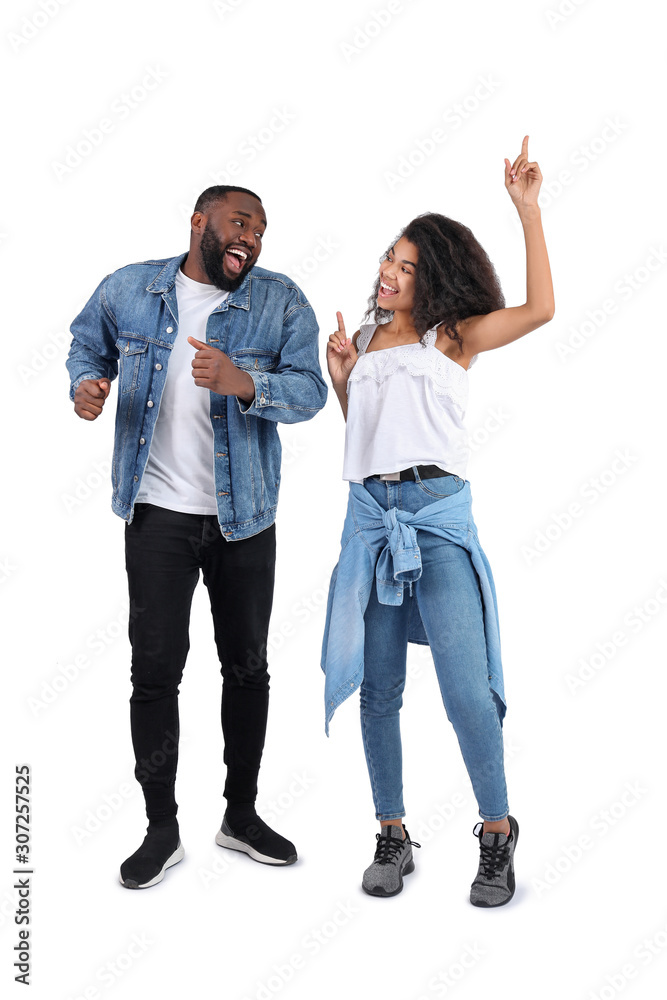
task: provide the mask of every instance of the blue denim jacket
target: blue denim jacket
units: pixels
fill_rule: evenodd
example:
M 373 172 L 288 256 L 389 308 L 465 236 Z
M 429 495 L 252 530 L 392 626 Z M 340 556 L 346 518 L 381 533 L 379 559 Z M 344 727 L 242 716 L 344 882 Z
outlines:
M 212 313 L 207 322 L 206 342 L 226 352 L 235 365 L 249 372 L 257 392 L 252 402 L 210 392 L 210 412 L 214 436 L 214 463 L 219 522 L 224 537 L 231 542 L 257 533 L 275 521 L 280 481 L 281 446 L 276 422 L 294 423 L 312 418 L 324 405 L 328 394 L 318 360 L 318 326 L 312 308 L 298 286 L 286 275 L 254 266 L 241 284 Z M 83 379 L 119 378 L 112 471 L 112 509 L 130 524 L 158 415 L 171 350 L 179 327 L 175 277 L 188 252 L 176 257 L 131 264 L 106 275 L 71 326 L 73 338 L 66 364 L 71 378 L 70 399 Z
M 491 689 L 500 697 L 500 719 L 504 718 L 506 708 L 503 680 L 496 592 L 490 566 L 478 540 L 476 526 L 472 516 L 470 484 L 468 480 L 459 491 L 425 506 L 414 514 L 394 507 L 385 510 L 361 483 L 350 482 L 348 506 L 341 539 L 341 553 L 330 580 L 320 667 L 325 671 L 325 732 L 329 735 L 329 724 L 336 708 L 360 686 L 364 675 L 364 616 L 375 577 L 378 600 L 385 605 L 402 605 L 405 582 L 412 589 L 412 582 L 420 578 L 422 571 L 421 555 L 415 529 L 432 532 L 467 549 L 478 577 L 482 596 L 489 682 Z M 429 645 L 416 599 L 411 607 L 408 642 Z

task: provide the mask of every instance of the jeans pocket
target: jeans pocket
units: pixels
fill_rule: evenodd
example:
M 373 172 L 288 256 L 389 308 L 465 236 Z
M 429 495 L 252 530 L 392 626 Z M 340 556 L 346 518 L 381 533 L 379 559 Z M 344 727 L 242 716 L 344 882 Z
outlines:
M 465 484 L 465 480 L 455 475 L 451 474 L 440 477 L 437 477 L 416 481 L 416 485 L 427 495 L 437 499 L 452 495 L 461 490 Z

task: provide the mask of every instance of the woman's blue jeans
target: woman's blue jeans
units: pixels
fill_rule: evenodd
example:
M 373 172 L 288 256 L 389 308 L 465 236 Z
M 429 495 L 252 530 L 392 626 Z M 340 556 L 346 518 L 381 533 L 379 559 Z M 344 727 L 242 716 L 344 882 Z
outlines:
M 504 768 L 502 721 L 496 699 L 488 683 L 486 647 L 481 596 L 477 576 L 467 549 L 434 534 L 416 529 L 422 562 L 422 576 L 412 584 L 412 597 L 407 586 L 401 606 L 380 604 L 374 581 L 365 615 L 364 677 L 360 690 L 362 736 L 377 817 L 380 821 L 404 817 L 402 782 L 402 752 L 399 716 L 406 677 L 408 629 L 412 601 L 416 599 L 429 643 L 447 717 L 454 727 L 482 820 L 500 821 L 509 814 Z M 415 466 L 416 481 L 390 481 L 368 476 L 362 484 L 385 510 L 393 506 L 411 513 L 462 488 L 465 480 L 453 475 L 420 480 Z M 444 769 L 436 760 L 432 773 L 438 783 Z

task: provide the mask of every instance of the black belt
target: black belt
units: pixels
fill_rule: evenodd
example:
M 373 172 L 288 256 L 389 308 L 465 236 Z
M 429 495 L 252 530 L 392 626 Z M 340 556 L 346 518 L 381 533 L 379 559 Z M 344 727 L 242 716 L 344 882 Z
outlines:
M 445 471 L 438 466 L 434 465 L 416 465 L 420 479 L 437 478 L 454 474 Z M 410 467 L 400 471 L 400 481 L 415 481 L 414 467 Z M 380 478 L 378 473 L 371 478 Z M 390 482 L 393 480 L 381 480 Z

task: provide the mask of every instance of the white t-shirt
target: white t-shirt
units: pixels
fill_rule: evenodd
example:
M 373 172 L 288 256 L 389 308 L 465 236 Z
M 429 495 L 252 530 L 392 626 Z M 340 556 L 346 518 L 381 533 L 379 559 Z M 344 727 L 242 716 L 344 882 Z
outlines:
M 166 378 L 147 463 L 136 502 L 145 502 L 176 511 L 199 514 L 217 514 L 214 468 L 214 437 L 210 415 L 210 391 L 196 384 L 192 375 L 192 360 L 197 350 L 186 340 L 190 336 L 205 343 L 207 321 L 210 314 L 229 295 L 213 285 L 192 280 L 179 269 L 175 281 L 179 320 L 177 334 L 170 355 Z

